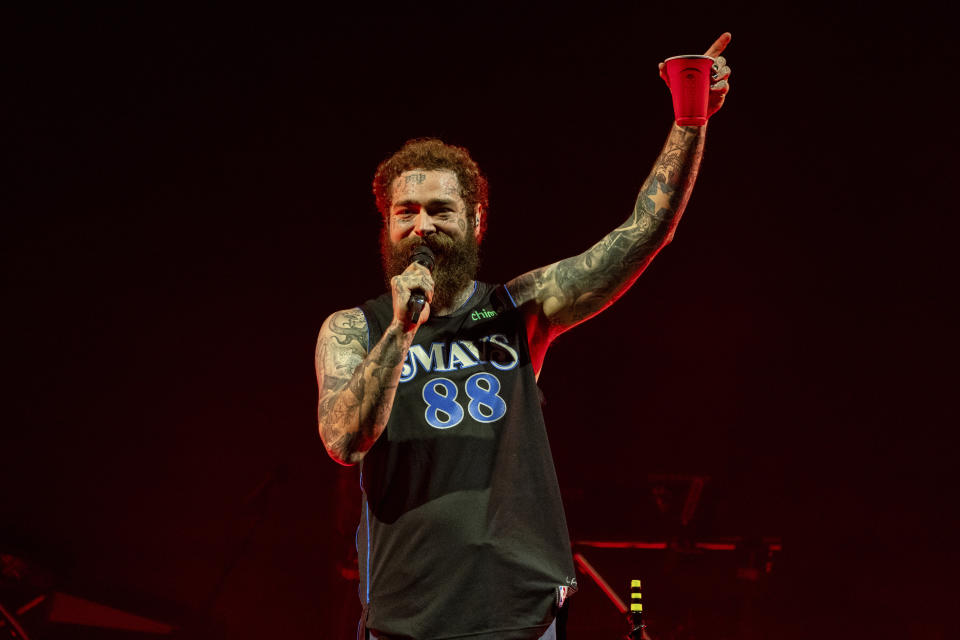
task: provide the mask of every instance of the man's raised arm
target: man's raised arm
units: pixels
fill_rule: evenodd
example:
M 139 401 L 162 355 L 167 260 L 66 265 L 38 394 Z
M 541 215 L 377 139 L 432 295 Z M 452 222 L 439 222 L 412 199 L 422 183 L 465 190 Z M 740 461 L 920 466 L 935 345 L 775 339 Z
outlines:
M 618 299 L 633 283 L 661 248 L 670 242 L 691 193 L 701 161 L 707 126 L 682 126 L 674 124 L 663 149 L 639 193 L 633 212 L 627 220 L 584 253 L 527 273 L 509 282 L 507 287 L 518 306 L 526 306 L 534 326 L 530 327 L 535 350 L 556 335 L 595 315 Z M 730 71 L 720 53 L 730 41 L 730 33 L 724 33 L 705 54 L 717 59 L 714 82 L 710 89 L 708 116 L 719 109 L 729 88 L 727 80 Z M 661 75 L 666 79 L 661 64 Z

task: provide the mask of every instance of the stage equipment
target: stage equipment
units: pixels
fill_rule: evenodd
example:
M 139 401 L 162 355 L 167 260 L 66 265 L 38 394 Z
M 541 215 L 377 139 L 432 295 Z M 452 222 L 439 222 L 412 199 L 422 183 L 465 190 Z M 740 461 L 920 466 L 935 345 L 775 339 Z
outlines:
M 54 586 L 55 581 L 49 572 L 36 568 L 33 564 L 14 554 L 0 553 L 0 637 L 21 640 L 51 639 L 73 637 L 72 629 L 82 627 L 109 630 L 118 639 L 128 637 L 121 632 L 135 633 L 137 637 L 172 636 L 177 632 L 178 626 L 65 592 Z
M 627 636 L 630 640 L 642 640 L 645 635 L 645 625 L 643 621 L 643 612 L 641 586 L 641 579 L 633 579 L 631 582 L 631 596 L 630 611 L 628 617 L 631 627 L 631 629 Z
M 738 505 L 731 497 L 729 480 L 722 478 L 718 481 L 705 474 L 673 473 L 647 473 L 645 483 L 633 479 L 609 490 L 605 501 L 587 500 L 592 490 L 568 491 L 565 497 L 573 539 L 572 546 L 578 574 L 583 577 L 579 595 L 571 600 L 569 634 L 598 638 L 654 638 L 658 640 L 688 640 L 707 637 L 735 637 L 739 640 L 757 640 L 775 635 L 782 625 L 778 616 L 784 585 L 777 570 L 784 545 L 779 536 L 745 535 L 717 535 L 723 532 L 757 531 L 765 525 L 757 510 L 734 511 Z M 624 618 L 630 620 L 629 633 L 623 627 Z M 639 577 L 644 588 L 641 601 Z M 628 585 L 634 591 L 627 596 Z

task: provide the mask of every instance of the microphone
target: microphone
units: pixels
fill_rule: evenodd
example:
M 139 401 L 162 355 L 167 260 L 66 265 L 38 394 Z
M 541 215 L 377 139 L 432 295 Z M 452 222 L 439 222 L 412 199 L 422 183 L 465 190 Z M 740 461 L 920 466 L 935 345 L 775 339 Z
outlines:
M 416 288 L 411 291 L 411 295 L 408 305 L 411 323 L 416 324 L 423 308 L 426 303 L 425 295 L 422 289 Z M 410 259 L 410 264 L 418 263 L 430 270 L 434 269 L 435 257 L 431 249 L 427 245 L 421 244 L 415 249 Z

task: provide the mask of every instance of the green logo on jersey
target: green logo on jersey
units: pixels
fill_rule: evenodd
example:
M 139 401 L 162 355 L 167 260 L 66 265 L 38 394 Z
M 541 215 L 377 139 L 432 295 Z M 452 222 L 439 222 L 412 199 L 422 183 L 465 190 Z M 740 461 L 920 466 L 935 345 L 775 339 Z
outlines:
M 471 315 L 471 320 L 475 321 L 487 319 L 494 317 L 498 314 L 494 311 L 483 309 L 479 310 L 474 310 Z

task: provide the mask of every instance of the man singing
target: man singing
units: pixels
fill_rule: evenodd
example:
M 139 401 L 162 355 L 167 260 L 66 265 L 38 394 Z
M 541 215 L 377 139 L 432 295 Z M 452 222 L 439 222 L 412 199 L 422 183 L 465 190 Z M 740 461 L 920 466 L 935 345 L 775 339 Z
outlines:
M 332 313 L 321 326 L 316 349 L 319 433 L 330 456 L 345 466 L 361 462 L 362 510 L 357 536 L 364 632 L 377 640 L 410 639 L 533 640 L 556 637 L 555 615 L 577 588 L 565 518 L 535 384 L 551 340 L 606 308 L 627 290 L 662 247 L 670 242 L 695 182 L 705 140 L 706 126 L 674 126 L 626 221 L 581 254 L 529 272 L 499 286 L 476 281 L 478 249 L 488 222 L 487 182 L 466 150 L 431 139 L 412 140 L 378 167 L 372 186 L 384 223 L 380 246 L 390 291 L 355 308 Z M 731 40 L 726 32 L 705 53 L 715 59 L 707 116 L 720 108 L 729 89 L 729 70 L 720 54 Z M 418 293 L 426 299 L 421 310 L 410 299 Z

